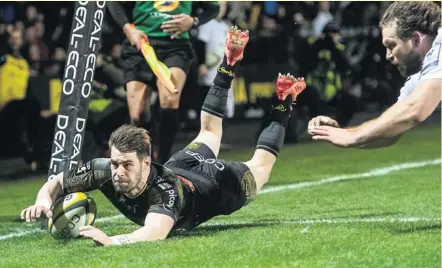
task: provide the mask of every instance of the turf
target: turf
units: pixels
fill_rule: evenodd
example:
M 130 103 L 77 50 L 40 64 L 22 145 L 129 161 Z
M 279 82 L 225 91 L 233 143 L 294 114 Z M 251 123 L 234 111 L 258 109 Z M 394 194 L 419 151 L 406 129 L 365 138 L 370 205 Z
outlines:
M 79 239 L 68 242 L 55 241 L 47 232 L 37 230 L 40 223 L 22 223 L 14 221 L 21 209 L 33 203 L 38 189 L 44 182 L 46 178 L 38 178 L 0 183 L 0 266 L 7 267 L 176 267 L 440 267 L 441 261 L 440 237 L 441 233 L 441 174 L 440 164 L 415 168 L 401 169 L 376 176 L 365 176 L 353 175 L 354 179 L 315 185 L 305 184 L 295 189 L 284 189 L 259 195 L 255 201 L 232 215 L 217 217 L 193 231 L 173 236 L 163 242 L 145 243 L 115 247 L 95 247 L 91 241 Z M 323 143 L 307 143 L 284 147 L 278 160 L 267 188 L 317 181 L 339 175 L 362 173 L 407 162 L 418 162 L 441 158 L 441 130 L 438 126 L 418 129 L 406 134 L 397 145 L 386 149 L 374 150 L 339 149 Z M 98 221 L 95 225 L 110 235 L 131 232 L 137 227 L 124 218 L 114 218 L 107 221 Z M 98 192 L 93 192 L 101 218 L 119 214 L 109 202 Z M 252 150 L 224 152 L 220 157 L 231 160 L 245 160 L 251 156 Z M 12 233 L 17 237 L 4 238 Z

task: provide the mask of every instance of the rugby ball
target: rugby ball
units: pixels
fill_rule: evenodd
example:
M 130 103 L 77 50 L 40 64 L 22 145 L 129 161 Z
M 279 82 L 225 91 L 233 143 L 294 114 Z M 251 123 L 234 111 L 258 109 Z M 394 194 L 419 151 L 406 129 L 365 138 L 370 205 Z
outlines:
M 52 209 L 53 215 L 48 221 L 48 230 L 53 237 L 60 240 L 64 240 L 79 237 L 79 229 L 84 226 L 93 224 L 96 217 L 96 206 L 95 202 L 89 194 L 81 192 L 75 192 L 60 198 L 53 204 Z

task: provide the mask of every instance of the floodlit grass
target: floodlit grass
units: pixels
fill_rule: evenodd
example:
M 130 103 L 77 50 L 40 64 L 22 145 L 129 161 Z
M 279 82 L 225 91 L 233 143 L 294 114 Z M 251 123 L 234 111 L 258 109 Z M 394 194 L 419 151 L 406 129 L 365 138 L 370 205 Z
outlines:
M 78 239 L 65 243 L 54 240 L 47 232 L 37 230 L 40 223 L 22 223 L 13 221 L 23 208 L 33 203 L 38 189 L 44 183 L 45 178 L 0 183 L 0 266 L 5 267 L 185 267 L 440 267 L 441 262 L 440 231 L 441 205 L 440 164 L 414 168 L 406 168 L 375 176 L 361 177 L 355 174 L 354 179 L 315 185 L 308 184 L 295 189 L 284 189 L 259 195 L 255 201 L 234 214 L 215 218 L 191 232 L 171 237 L 165 241 L 114 247 L 95 247 L 90 240 Z M 407 162 L 419 162 L 441 158 L 441 130 L 438 126 L 414 130 L 405 136 L 398 144 L 390 148 L 368 151 L 352 149 L 339 149 L 323 143 L 308 143 L 284 147 L 275 167 L 267 188 L 316 181 L 339 175 L 362 173 Z M 95 225 L 110 235 L 131 232 L 137 227 L 124 217 L 106 221 L 98 221 Z M 100 218 L 119 214 L 99 192 L 93 192 L 98 208 Z M 230 160 L 246 160 L 253 152 L 249 150 L 222 153 L 221 157 Z M 11 233 L 18 236 L 7 238 Z

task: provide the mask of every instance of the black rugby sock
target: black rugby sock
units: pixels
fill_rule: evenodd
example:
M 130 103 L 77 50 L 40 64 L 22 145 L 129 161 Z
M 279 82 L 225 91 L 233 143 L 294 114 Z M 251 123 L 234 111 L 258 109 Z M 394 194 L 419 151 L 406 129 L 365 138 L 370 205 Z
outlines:
M 290 95 L 283 101 L 281 101 L 275 97 L 273 101 L 272 109 L 269 116 L 270 118 L 270 124 L 262 131 L 257 143 L 256 149 L 262 149 L 267 151 L 278 157 L 280 149 L 284 142 L 286 128 L 290 116 L 292 100 L 292 96 Z
M 159 144 L 158 153 L 158 158 L 156 162 L 163 164 L 168 161 L 177 131 L 178 131 L 178 109 L 166 108 L 162 108 L 160 112 L 160 117 L 158 129 L 158 140 Z
M 235 76 L 234 71 L 235 66 L 230 66 L 227 64 L 226 57 L 224 57 L 223 61 L 219 67 L 217 74 L 214 80 L 214 85 L 210 89 L 206 97 L 201 110 L 218 117 L 223 118 L 225 113 L 228 94 L 232 81 Z

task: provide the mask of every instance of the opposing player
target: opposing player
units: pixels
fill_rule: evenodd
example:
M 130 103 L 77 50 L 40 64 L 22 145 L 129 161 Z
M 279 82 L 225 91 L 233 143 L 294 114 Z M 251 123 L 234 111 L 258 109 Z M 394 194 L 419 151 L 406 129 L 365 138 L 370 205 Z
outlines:
M 233 77 L 233 69 L 236 63 L 243 58 L 243 51 L 248 39 L 248 33 L 231 27 L 227 35 L 224 60 L 220 66 L 212 87 L 202 107 L 201 120 L 201 131 L 194 141 L 182 150 L 173 155 L 164 166 L 151 162 L 150 153 L 150 138 L 146 130 L 132 125 L 125 125 L 112 132 L 109 143 L 111 154 L 111 159 L 95 159 L 70 172 L 65 181 L 60 173 L 54 180 L 47 182 L 39 191 L 35 205 L 23 210 L 20 217 L 33 221 L 42 214 L 51 215 L 50 207 L 57 196 L 78 191 L 88 191 L 99 189 L 126 217 L 142 227 L 131 233 L 110 237 L 96 227 L 86 226 L 81 231 L 81 235 L 92 239 L 101 245 L 113 245 L 165 239 L 171 230 L 181 229 L 188 230 L 193 228 L 215 216 L 231 214 L 252 201 L 268 179 L 283 142 L 292 102 L 305 87 L 304 79 L 296 79 L 289 75 L 278 77 L 276 85 L 278 98 L 274 100 L 270 124 L 260 135 L 253 158 L 246 162 L 230 162 L 217 159 L 222 133 L 222 119 L 225 112 L 227 96 Z
M 315 140 L 324 140 L 340 147 L 354 147 L 368 149 L 384 147 L 394 144 L 401 136 L 405 132 L 427 119 L 436 109 L 441 101 L 441 52 L 442 40 L 441 19 L 441 10 L 439 6 L 429 1 L 420 2 L 406 1 L 398 1 L 391 4 L 385 12 L 380 23 L 382 29 L 383 43 L 387 50 L 386 56 L 399 70 L 403 76 L 408 76 L 407 80 L 402 88 L 397 102 L 376 119 L 364 123 L 358 126 L 344 129 L 340 128 L 338 122 L 326 116 L 319 116 L 312 119 L 309 123 L 309 132 Z
M 190 42 L 188 32 L 191 28 L 204 24 L 217 16 L 219 8 L 218 3 L 210 2 L 172 1 L 136 1 L 132 14 L 132 22 L 126 16 L 124 8 L 120 2 L 108 2 L 107 6 L 113 18 L 123 30 L 127 38 L 122 45 L 122 57 L 124 64 L 124 77 L 130 117 L 133 124 L 147 128 L 148 118 L 142 116 L 150 113 L 150 95 L 155 85 L 158 90 L 160 105 L 160 110 L 158 124 L 158 133 L 153 133 L 160 137 L 158 147 L 158 157 L 156 161 L 162 164 L 169 159 L 172 147 L 178 128 L 178 114 L 181 92 L 184 86 L 191 63 L 194 59 L 194 51 Z M 174 91 L 167 89 L 155 76 L 140 51 L 140 39 L 147 36 L 150 44 L 154 49 L 159 60 L 163 62 L 169 69 L 172 75 L 171 79 L 175 87 Z M 195 17 L 191 16 L 192 8 L 195 4 L 202 8 L 203 12 Z M 135 24 L 133 28 L 131 23 Z

